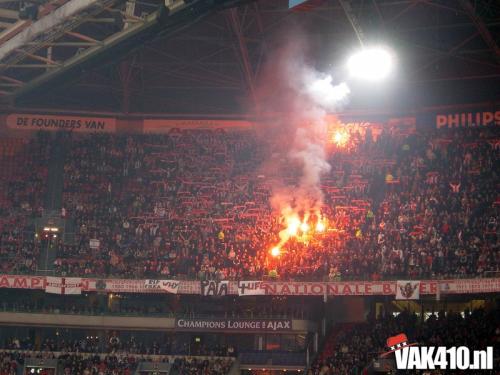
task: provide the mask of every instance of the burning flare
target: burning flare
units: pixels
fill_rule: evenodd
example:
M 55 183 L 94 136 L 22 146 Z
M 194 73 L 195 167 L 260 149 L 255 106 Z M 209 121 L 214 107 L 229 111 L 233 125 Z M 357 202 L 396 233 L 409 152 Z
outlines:
M 279 233 L 279 241 L 269 252 L 274 257 L 286 253 L 285 245 L 291 238 L 306 244 L 317 234 L 323 233 L 327 227 L 322 211 L 324 197 L 321 187 L 321 177 L 330 171 L 331 167 L 327 160 L 326 147 L 330 142 L 328 128 L 332 116 L 327 114 L 337 111 L 347 100 L 350 93 L 348 85 L 331 75 L 317 71 L 305 61 L 306 41 L 294 37 L 294 42 L 275 52 L 275 56 L 270 60 L 269 73 L 263 82 L 262 91 L 269 99 L 264 104 L 278 114 L 270 126 L 280 136 L 277 143 L 281 145 L 284 137 L 286 145 L 281 153 L 276 149 L 276 154 L 281 156 L 273 165 L 273 173 L 283 181 L 273 184 L 271 203 L 276 214 L 280 216 L 280 224 L 282 228 Z
M 324 223 L 321 220 L 317 222 L 316 227 L 316 232 L 321 233 L 323 233 L 324 232 L 326 228 Z
M 349 141 L 349 135 L 346 131 L 342 130 L 338 130 L 334 133 L 333 138 L 333 142 L 339 147 L 345 147 Z
M 308 232 L 310 228 L 308 224 L 306 223 L 308 222 L 303 222 L 300 226 L 300 228 L 303 234 L 307 234 L 307 232 Z
M 277 257 L 281 255 L 281 249 L 277 246 L 276 246 L 272 248 L 270 252 L 273 257 Z

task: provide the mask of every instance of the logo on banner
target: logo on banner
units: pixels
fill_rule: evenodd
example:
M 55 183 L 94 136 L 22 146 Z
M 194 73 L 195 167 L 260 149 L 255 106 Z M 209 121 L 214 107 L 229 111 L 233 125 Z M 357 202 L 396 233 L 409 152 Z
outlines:
M 448 369 L 457 370 L 493 370 L 493 346 L 487 347 L 486 350 L 471 350 L 467 347 L 463 346 L 449 348 L 442 346 L 437 347 L 433 346 L 420 346 L 419 348 L 417 343 L 409 343 L 407 336 L 403 333 L 387 338 L 387 346 L 389 351 L 380 356 L 385 357 L 391 353 L 395 354 L 396 364 L 397 370 L 432 370 L 439 369 L 444 370 Z
M 397 281 L 396 296 L 396 300 L 418 300 L 420 297 L 420 281 Z
M 265 295 L 266 293 L 265 288 L 262 287 L 263 285 L 262 281 L 239 281 L 238 284 L 238 295 L 240 296 L 253 295 Z
M 229 281 L 228 281 L 203 280 L 205 281 L 201 281 L 201 294 L 204 296 L 224 296 L 228 295 L 228 289 Z
M 490 126 L 500 125 L 500 111 L 469 112 L 441 114 L 436 114 L 436 128 L 440 129 L 443 128 L 471 127 Z
M 46 280 L 45 293 L 62 294 L 81 294 L 82 288 L 82 279 L 80 278 L 51 277 L 47 275 Z

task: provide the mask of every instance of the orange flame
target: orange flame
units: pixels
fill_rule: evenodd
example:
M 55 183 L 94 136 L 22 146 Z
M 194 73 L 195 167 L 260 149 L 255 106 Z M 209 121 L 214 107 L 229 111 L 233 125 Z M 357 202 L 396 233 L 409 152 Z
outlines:
M 277 246 L 276 246 L 272 248 L 270 252 L 273 257 L 277 257 L 281 255 L 281 249 Z
M 347 131 L 341 130 L 339 129 L 338 131 L 337 129 L 333 135 L 333 143 L 334 143 L 339 147 L 345 147 L 349 141 L 349 133 L 345 132 Z

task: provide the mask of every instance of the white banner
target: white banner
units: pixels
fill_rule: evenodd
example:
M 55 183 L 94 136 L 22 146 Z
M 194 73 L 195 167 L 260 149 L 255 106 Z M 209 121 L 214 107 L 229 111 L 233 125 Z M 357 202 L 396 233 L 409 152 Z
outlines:
M 177 294 L 179 288 L 180 282 L 175 280 L 165 280 L 151 279 L 147 279 L 144 283 L 144 289 L 149 290 L 165 291 L 168 293 Z
M 500 293 L 500 278 L 480 279 L 458 279 L 407 281 L 357 281 L 341 282 L 252 281 L 206 281 L 184 280 L 180 281 L 168 280 L 68 278 L 52 277 L 23 275 L 16 275 L 0 274 L 0 288 L 45 290 L 47 285 L 47 292 L 62 293 L 62 288 L 72 288 L 74 283 L 78 286 L 73 292 L 77 293 L 86 292 L 141 293 L 171 293 L 197 295 L 263 295 L 328 296 L 349 296 L 353 295 L 364 296 L 384 295 L 391 296 L 398 294 L 400 299 L 406 299 L 403 294 L 406 289 L 412 298 L 419 298 L 420 294 L 440 297 L 444 294 L 469 294 Z M 415 284 L 419 284 L 412 293 Z M 65 290 L 65 294 L 70 293 Z
M 147 280 L 121 279 L 88 279 L 88 281 L 84 279 L 84 290 L 105 292 L 122 293 L 157 293 L 160 291 L 158 289 L 150 287 L 145 287 L 148 285 Z
M 160 280 L 160 288 L 168 293 L 177 294 L 179 289 L 180 283 L 180 281 L 172 280 Z
M 262 281 L 239 281 L 238 284 L 238 295 L 240 296 L 261 295 L 265 295 L 266 293 L 266 289 L 262 287 Z
M 396 300 L 418 300 L 420 296 L 420 281 L 402 281 L 398 280 L 396 290 Z
M 201 294 L 204 296 L 224 296 L 228 295 L 228 293 L 229 281 L 228 281 L 203 280 L 205 281 L 201 281 Z
M 82 288 L 82 280 L 83 279 L 79 278 L 52 277 L 48 276 L 46 278 L 45 293 L 62 294 L 81 294 Z

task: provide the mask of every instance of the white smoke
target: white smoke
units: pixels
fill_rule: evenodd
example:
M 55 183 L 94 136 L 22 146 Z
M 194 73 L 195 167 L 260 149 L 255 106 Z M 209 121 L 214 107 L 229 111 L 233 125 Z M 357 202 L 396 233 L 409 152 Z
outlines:
M 291 125 L 288 129 L 293 132 L 293 140 L 287 156 L 290 161 L 296 163 L 300 168 L 300 176 L 297 186 L 281 187 L 275 190 L 271 201 L 273 205 L 279 212 L 287 228 L 280 232 L 280 247 L 296 232 L 297 225 L 301 222 L 307 222 L 311 215 L 315 215 L 317 220 L 321 219 L 321 207 L 323 203 L 323 193 L 321 189 L 321 176 L 330 171 L 331 167 L 327 160 L 325 149 L 328 133 L 327 113 L 337 110 L 346 101 L 350 91 L 346 83 L 333 84 L 333 77 L 329 75 L 324 75 L 305 65 L 294 63 L 291 68 L 287 69 L 291 93 L 289 97 L 293 101 L 281 122 L 286 122 Z
M 312 72 L 305 77 L 304 78 L 304 90 L 311 100 L 320 107 L 326 110 L 334 110 L 347 99 L 350 92 L 349 88 L 345 82 L 335 85 L 331 84 L 333 79 L 331 75 L 327 75 L 321 78 Z
M 280 232 L 281 241 L 278 247 L 284 244 L 297 231 L 297 227 L 306 222 L 311 215 L 315 215 L 318 221 L 321 217 L 321 208 L 323 204 L 323 194 L 321 188 L 321 179 L 324 174 L 329 172 L 331 168 L 328 162 L 325 149 L 328 141 L 328 118 L 346 102 L 350 91 L 345 82 L 335 83 L 335 77 L 319 72 L 306 62 L 304 57 L 309 43 L 297 36 L 291 44 L 277 50 L 268 62 L 259 87 L 259 96 L 262 100 L 261 107 L 269 112 L 277 114 L 276 121 L 269 126 L 268 138 L 277 135 L 277 152 L 281 147 L 285 162 L 270 161 L 269 164 L 273 179 L 292 175 L 295 179 L 293 183 L 283 180 L 274 182 L 271 203 L 273 207 L 280 215 L 286 229 Z

